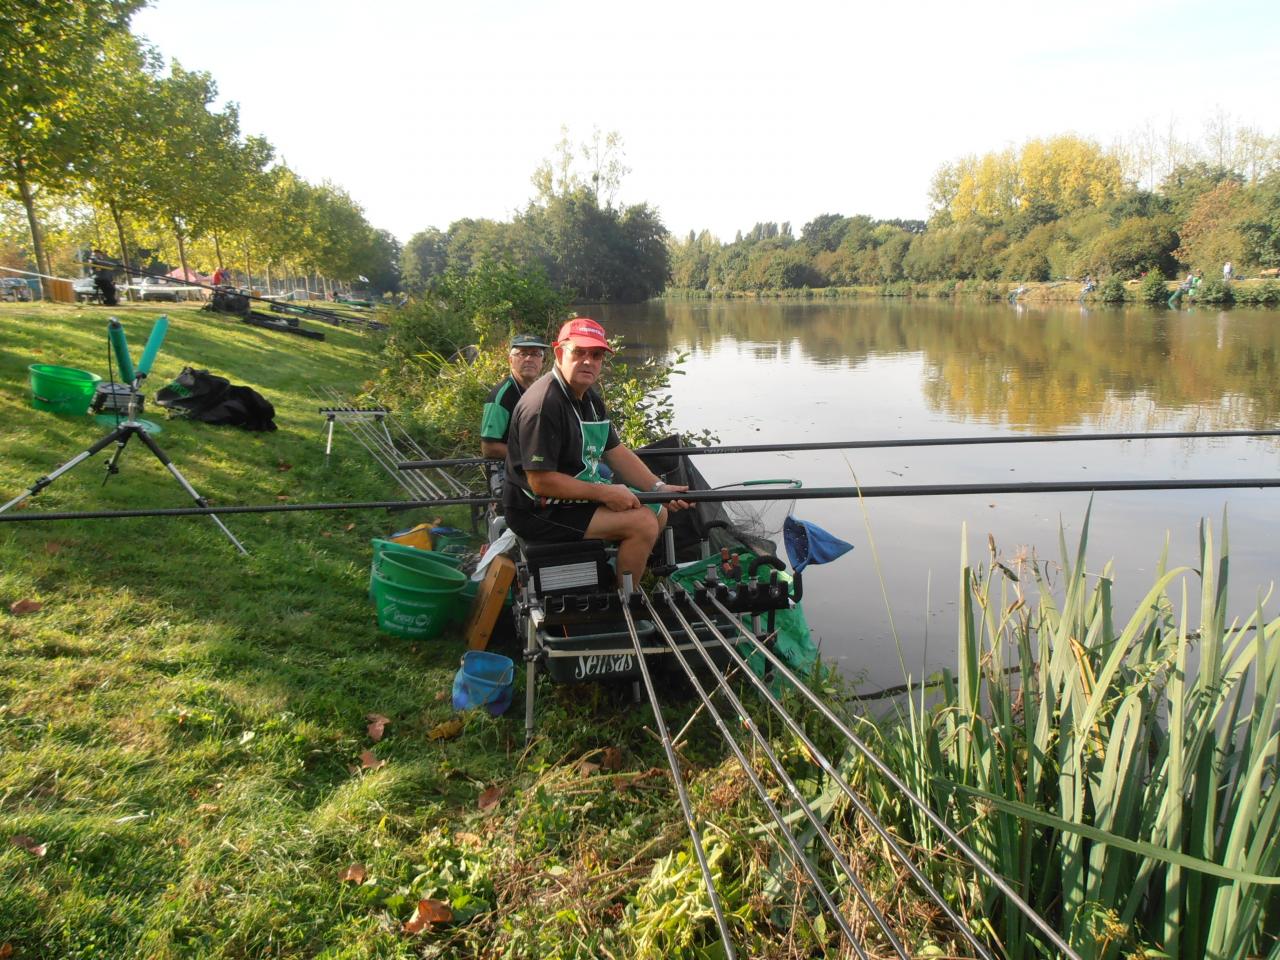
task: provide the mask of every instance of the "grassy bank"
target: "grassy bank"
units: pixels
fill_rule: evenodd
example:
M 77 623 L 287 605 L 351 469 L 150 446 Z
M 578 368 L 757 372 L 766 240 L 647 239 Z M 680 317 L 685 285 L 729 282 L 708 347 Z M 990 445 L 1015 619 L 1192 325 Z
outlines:
M 732 291 L 727 290 L 669 289 L 663 293 L 665 299 L 692 301 L 707 300 L 743 300 L 828 301 L 887 297 L 891 298 L 936 299 L 960 298 L 993 301 L 1005 300 L 1019 290 L 1018 299 L 1022 302 L 1056 303 L 1081 301 L 1081 281 L 1052 281 L 1019 283 L 991 280 L 959 280 L 916 282 L 903 280 L 878 286 L 818 287 Z M 1218 305 L 1257 306 L 1273 308 L 1280 303 L 1280 284 L 1271 279 L 1250 279 L 1213 284 L 1212 296 L 1202 298 L 1202 302 Z M 1110 289 L 1104 283 L 1083 298 L 1083 302 L 1094 304 L 1110 302 L 1145 302 L 1141 280 L 1116 281 Z M 1178 286 L 1176 281 L 1163 281 L 1162 286 L 1166 298 Z M 1164 297 L 1153 303 L 1163 307 Z
M 476 711 L 456 718 L 447 697 L 462 644 L 456 636 L 421 644 L 379 634 L 366 595 L 370 537 L 426 517 L 352 512 L 232 516 L 226 521 L 251 551 L 242 559 L 204 518 L 0 525 L 0 871 L 0 947 L 15 957 L 702 956 L 714 936 L 671 782 L 643 710 L 605 688 L 543 688 L 539 738 L 526 750 L 518 709 L 498 719 Z M 360 332 L 326 327 L 324 344 L 259 330 L 181 305 L 165 310 L 173 322 L 154 375 L 160 386 L 188 363 L 255 387 L 276 405 L 279 430 L 268 435 L 163 419 L 159 441 L 197 489 L 218 503 L 375 499 L 393 494 L 391 483 L 340 430 L 328 468 L 312 385 L 357 391 L 376 367 L 370 344 Z M 742 950 L 754 956 L 813 956 L 831 944 L 831 930 L 803 919 L 816 910 L 774 858 L 742 775 L 726 764 L 703 718 L 690 729 L 685 746 L 695 807 L 718 824 L 709 834 Z M 104 308 L 0 306 L 6 338 L 0 357 L 0 488 L 14 495 L 103 432 L 88 418 L 57 417 L 29 409 L 26 364 L 41 361 L 102 371 L 105 355 Z M 32 510 L 187 505 L 183 492 L 144 449 L 130 445 L 118 476 L 102 487 L 101 457 L 82 465 L 37 497 Z M 849 829 L 844 840 L 917 949 L 951 949 L 876 850 Z M 447 903 L 452 920 L 414 932 L 405 928 L 423 898 Z M 138 347 L 160 309 L 128 305 L 117 310 Z M 816 794 L 818 773 L 795 744 L 786 744 L 787 763 Z M 368 732 L 371 713 L 388 719 L 380 740 Z

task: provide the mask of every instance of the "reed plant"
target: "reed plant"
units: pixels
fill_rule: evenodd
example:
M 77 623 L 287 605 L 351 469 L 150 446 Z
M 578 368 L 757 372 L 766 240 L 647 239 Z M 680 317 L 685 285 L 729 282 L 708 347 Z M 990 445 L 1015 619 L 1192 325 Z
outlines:
M 1280 619 L 1265 620 L 1262 596 L 1245 620 L 1227 620 L 1227 535 L 1216 553 L 1211 526 L 1201 525 L 1201 570 L 1164 569 L 1127 621 L 1115 619 L 1110 565 L 1097 576 L 1085 567 L 1088 517 L 1074 558 L 1061 537 L 1061 567 L 1002 560 L 991 541 L 989 562 L 975 567 L 963 554 L 957 669 L 945 673 L 941 687 L 908 702 L 902 723 L 881 724 L 882 747 L 900 773 L 1088 960 L 1133 956 L 1230 960 L 1280 955 L 1275 926 L 1280 867 L 1277 709 L 1280 704 Z M 950 858 L 934 860 L 936 878 L 1014 959 L 1050 955 L 1031 925 L 997 891 Z M 926 849 L 945 849 L 934 829 L 885 792 L 876 798 L 907 834 Z M 1199 618 L 1193 615 L 1193 592 L 1198 593 Z

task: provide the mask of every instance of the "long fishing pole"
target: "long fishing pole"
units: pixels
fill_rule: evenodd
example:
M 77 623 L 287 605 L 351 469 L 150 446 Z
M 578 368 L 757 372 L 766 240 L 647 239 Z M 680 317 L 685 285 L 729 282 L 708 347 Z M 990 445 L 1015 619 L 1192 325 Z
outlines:
M 819 487 L 803 489 L 784 489 L 704 490 L 634 494 L 641 504 L 683 501 L 691 503 L 876 498 L 1079 492 L 1083 493 L 1212 489 L 1259 489 L 1280 487 L 1280 478 L 1213 478 L 1208 479 L 1032 482 L 1028 483 L 900 485 L 860 487 Z M 220 514 L 358 510 L 398 510 L 463 505 L 486 505 L 497 501 L 496 496 L 478 496 L 417 500 L 395 500 L 285 504 L 266 504 L 95 511 L 76 511 L 0 513 L 0 522 L 21 522 L 158 517 L 202 516 L 215 513 Z
M 653 623 L 663 638 L 759 797 L 779 828 L 794 861 L 807 875 L 843 934 L 860 958 L 870 959 L 822 882 L 813 863 L 805 854 L 727 725 L 649 598 L 642 592 L 642 602 Z M 733 692 L 721 670 L 713 662 L 702 644 L 698 642 L 693 626 L 673 607 L 676 619 L 706 663 L 717 687 L 736 715 L 737 722 L 747 729 L 773 769 L 774 773 L 800 809 L 849 880 L 899 957 L 908 960 L 908 955 L 869 893 L 810 806 L 745 707 Z
M 129 274 L 167 281 L 175 278 L 164 274 L 147 271 L 137 267 L 125 266 L 122 262 L 99 258 L 90 258 L 84 261 L 94 266 L 123 270 Z M 327 321 L 340 323 L 344 322 L 362 324 L 366 322 L 363 318 L 355 319 L 318 308 L 289 303 L 288 309 L 309 313 Z M 188 277 L 183 284 L 217 292 L 220 287 L 192 280 Z M 247 298 L 277 306 L 281 305 L 279 301 L 246 292 L 240 293 Z
M 960 916 L 956 913 L 901 846 L 863 799 L 840 776 L 835 767 L 791 716 L 740 654 L 733 650 L 733 659 L 740 661 L 737 668 L 763 695 L 765 700 L 800 739 L 820 766 L 835 780 L 840 781 L 842 790 L 853 805 L 925 892 L 938 906 L 982 960 L 992 960 L 991 954 Z M 721 670 L 717 668 L 704 646 L 698 645 L 698 651 L 711 669 L 726 698 L 730 698 L 744 718 L 744 722 L 762 749 L 772 756 L 773 752 L 730 687 Z M 690 635 L 695 631 L 667 586 L 662 586 L 663 599 L 667 601 L 667 607 Z M 716 627 L 698 610 L 700 619 L 709 626 L 713 636 L 723 645 L 730 646 Z M 826 829 L 814 822 L 814 827 L 826 834 Z M 733 623 L 742 630 L 741 622 L 732 617 Z M 805 814 L 810 811 L 805 803 Z M 781 777 L 787 778 L 780 768 Z
M 839 441 L 742 445 L 693 446 L 658 448 L 638 448 L 631 451 L 643 458 L 682 456 L 893 448 L 1071 442 L 1121 441 L 1155 439 L 1185 439 L 1280 436 L 1280 429 L 1261 430 L 1162 431 L 1111 433 L 1026 435 L 1009 435 Z M 478 465 L 490 462 L 488 458 L 469 457 L 408 461 L 397 464 L 398 469 L 409 470 Z
M 630 610 L 629 597 L 633 589 L 630 573 L 624 575 L 624 588 L 620 592 L 621 606 L 627 629 L 635 651 L 639 668 L 678 795 L 686 825 L 703 878 L 727 960 L 735 960 L 736 953 L 719 896 L 716 890 L 698 826 L 687 791 L 682 770 L 665 723 L 634 620 Z
M 948 841 L 1022 913 L 1053 945 L 1062 955 L 1073 960 L 1081 960 L 1079 955 L 1018 892 L 954 831 L 881 760 L 767 645 L 760 642 L 750 630 L 710 592 L 709 598 L 714 607 L 731 622 L 757 653 L 763 654 L 770 664 L 802 695 L 914 806 L 946 837 Z M 853 800 L 857 794 L 821 753 L 814 751 L 814 757 L 846 796 Z M 734 660 L 745 662 L 735 648 L 720 632 L 704 611 L 693 604 L 693 609 Z M 783 719 L 809 749 L 814 750 L 803 730 L 783 710 Z M 772 697 L 765 684 L 762 691 L 767 697 Z M 756 678 L 753 670 L 748 679 Z

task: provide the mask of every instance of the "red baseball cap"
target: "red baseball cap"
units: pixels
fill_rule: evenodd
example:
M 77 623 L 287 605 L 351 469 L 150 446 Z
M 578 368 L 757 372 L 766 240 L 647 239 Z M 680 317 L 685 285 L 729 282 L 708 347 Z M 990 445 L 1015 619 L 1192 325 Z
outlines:
M 613 352 L 608 344 L 604 328 L 595 320 L 588 318 L 575 318 L 564 323 L 560 329 L 555 345 L 570 343 L 577 346 L 598 347 Z

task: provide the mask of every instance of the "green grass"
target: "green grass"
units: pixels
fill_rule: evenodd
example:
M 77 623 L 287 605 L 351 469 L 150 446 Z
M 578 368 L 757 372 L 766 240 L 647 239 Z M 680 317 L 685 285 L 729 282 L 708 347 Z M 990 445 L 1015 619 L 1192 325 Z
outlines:
M 432 740 L 428 732 L 453 715 L 447 696 L 462 646 L 458 637 L 416 643 L 378 633 L 366 594 L 371 537 L 428 517 L 357 512 L 228 516 L 225 520 L 251 553 L 241 558 L 207 518 L 0 524 L 0 908 L 0 944 L 18 958 L 715 956 L 714 941 L 675 796 L 643 710 L 604 688 L 543 688 L 539 698 L 540 736 L 526 751 L 519 707 L 500 718 L 470 712 L 457 739 Z M 323 425 L 311 385 L 353 393 L 374 376 L 378 359 L 364 333 L 324 326 L 324 344 L 257 329 L 186 306 L 102 308 L 0 305 L 0 494 L 6 501 L 104 432 L 88 418 L 57 417 L 30 409 L 26 365 L 38 361 L 104 372 L 106 316 L 121 316 L 137 354 L 154 317 L 166 312 L 172 323 L 148 395 L 190 363 L 260 390 L 276 407 L 279 431 L 268 434 L 169 420 L 158 440 L 199 492 L 222 504 L 382 499 L 395 495 L 392 483 L 340 429 L 332 465 L 323 463 Z M 743 955 L 818 956 L 833 943 L 830 929 L 807 924 L 813 905 L 777 865 L 743 781 L 699 720 L 685 746 L 696 808 L 715 817 L 716 853 Z M 130 444 L 118 474 L 103 487 L 102 455 L 81 465 L 34 499 L 31 511 L 188 505 L 184 492 L 142 447 Z M 947 943 L 872 843 L 847 830 L 850 854 L 903 919 L 906 939 L 917 947 Z M 455 922 L 411 936 L 401 926 L 424 896 L 450 902 Z M 810 790 L 820 791 L 816 770 L 793 743 L 784 751 Z M 579 768 L 605 748 L 617 748 L 620 770 Z M 386 738 L 375 744 L 365 730 L 369 712 L 390 717 Z M 480 811 L 479 795 L 495 785 L 504 792 L 496 811 Z M 367 868 L 365 883 L 342 882 L 340 872 L 355 862 Z M 9 842 L 17 835 L 48 846 L 42 858 Z M 28 598 L 43 605 L 35 614 L 12 615 L 9 605 Z M 365 749 L 386 765 L 359 771 Z

